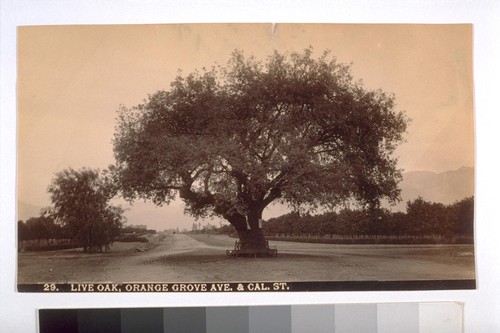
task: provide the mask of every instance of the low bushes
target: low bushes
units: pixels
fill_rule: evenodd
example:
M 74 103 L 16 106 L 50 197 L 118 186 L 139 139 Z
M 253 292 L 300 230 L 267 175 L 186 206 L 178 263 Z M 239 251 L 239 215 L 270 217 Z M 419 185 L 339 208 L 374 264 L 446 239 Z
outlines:
M 129 235 L 122 235 L 115 237 L 114 241 L 123 242 L 140 242 L 145 243 L 149 242 L 149 240 L 143 236 L 139 235 L 131 234 L 127 234 Z

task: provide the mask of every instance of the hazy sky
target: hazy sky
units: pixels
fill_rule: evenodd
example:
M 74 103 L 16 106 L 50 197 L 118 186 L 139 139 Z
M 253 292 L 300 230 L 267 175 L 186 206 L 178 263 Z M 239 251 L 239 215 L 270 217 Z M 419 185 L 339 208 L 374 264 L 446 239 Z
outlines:
M 180 68 L 186 74 L 197 68 L 209 67 L 215 63 L 224 65 L 235 48 L 262 59 L 274 51 L 299 51 L 311 45 L 316 56 L 329 48 L 340 62 L 352 63 L 352 73 L 356 79 L 362 79 L 366 88 L 383 90 L 396 95 L 397 108 L 404 111 L 412 119 L 405 142 L 397 151 L 400 167 L 407 171 L 417 170 L 442 171 L 474 165 L 473 118 L 472 25 L 288 25 L 254 24 L 216 25 L 193 25 L 49 26 L 20 27 L 18 32 L 18 196 L 20 201 L 42 207 L 51 204 L 46 189 L 55 173 L 68 167 L 79 168 L 83 166 L 102 169 L 114 162 L 112 147 L 116 110 L 122 104 L 130 107 L 142 102 L 149 93 L 168 88 Z M 158 229 L 174 226 L 190 228 L 192 219 L 182 216 L 182 203 L 176 202 L 170 207 L 151 211 L 149 205 L 141 204 L 128 211 L 129 224 L 146 224 Z

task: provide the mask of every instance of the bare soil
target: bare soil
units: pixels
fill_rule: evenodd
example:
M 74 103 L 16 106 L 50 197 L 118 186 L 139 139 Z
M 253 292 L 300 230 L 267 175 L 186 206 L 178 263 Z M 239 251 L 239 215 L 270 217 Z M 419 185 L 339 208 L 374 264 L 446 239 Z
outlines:
M 92 254 L 85 253 L 80 249 L 53 251 L 20 253 L 18 257 L 18 284 L 40 283 L 131 282 L 197 282 L 284 281 L 288 282 L 309 281 L 360 281 L 379 280 L 384 281 L 470 279 L 475 279 L 474 251 L 472 245 L 341 245 L 300 243 L 271 241 L 269 245 L 278 247 L 278 256 L 271 258 L 236 258 L 226 256 L 226 250 L 234 248 L 235 239 L 217 235 L 158 234 L 149 236 L 149 243 L 129 243 L 115 242 L 109 252 Z

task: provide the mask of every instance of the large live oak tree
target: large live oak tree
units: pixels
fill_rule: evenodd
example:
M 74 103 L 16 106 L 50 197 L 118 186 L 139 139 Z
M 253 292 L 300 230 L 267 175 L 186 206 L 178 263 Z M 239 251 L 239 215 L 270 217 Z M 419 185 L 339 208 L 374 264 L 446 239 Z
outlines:
M 145 103 L 131 108 L 122 107 L 118 113 L 114 144 L 116 181 L 125 197 L 149 199 L 159 205 L 170 202 L 178 194 L 185 203 L 187 212 L 195 216 L 217 215 L 227 220 L 237 231 L 243 248 L 262 248 L 266 242 L 259 224 L 264 209 L 272 202 L 285 203 L 297 209 L 334 208 L 347 202 L 356 202 L 364 206 L 375 207 L 383 197 L 393 202 L 399 198 L 398 183 L 401 179 L 401 173 L 392 154 L 401 141 L 406 130 L 407 119 L 403 112 L 395 111 L 394 97 L 381 91 L 369 91 L 351 77 L 349 65 L 339 63 L 327 52 L 315 59 L 310 48 L 301 53 L 280 54 L 276 52 L 262 63 L 253 57 L 245 58 L 243 52 L 235 51 L 226 66 L 179 76 L 173 81 L 168 91 L 159 91 L 149 96 Z

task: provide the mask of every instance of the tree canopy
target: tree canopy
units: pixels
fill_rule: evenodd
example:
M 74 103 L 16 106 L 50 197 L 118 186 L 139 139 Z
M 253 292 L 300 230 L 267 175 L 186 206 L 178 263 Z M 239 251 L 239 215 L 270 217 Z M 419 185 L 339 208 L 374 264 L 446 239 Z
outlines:
M 446 243 L 463 242 L 472 242 L 474 219 L 474 197 L 468 197 L 450 204 L 426 201 L 421 196 L 407 202 L 407 212 L 392 212 L 387 209 L 381 208 L 370 212 L 353 209 L 342 209 L 338 211 L 314 215 L 291 213 L 270 219 L 263 224 L 266 235 L 280 239 L 289 237 L 298 239 L 311 238 L 333 243 L 338 241 L 330 241 L 334 237 L 338 239 L 347 238 L 351 241 L 364 242 L 371 237 L 378 242 L 415 243 L 429 243 L 442 242 Z M 375 219 L 371 213 L 375 213 Z
M 217 215 L 229 221 L 235 227 L 243 243 L 263 242 L 258 222 L 265 207 L 275 200 L 298 209 L 334 208 L 347 202 L 356 202 L 364 206 L 377 207 L 382 197 L 392 202 L 399 199 L 398 183 L 401 179 L 401 172 L 397 167 L 397 159 L 391 155 L 403 138 L 408 120 L 403 112 L 395 111 L 394 96 L 378 91 L 367 90 L 358 82 L 354 81 L 348 65 L 340 63 L 327 52 L 314 59 L 311 48 L 299 53 L 295 52 L 282 54 L 276 52 L 264 61 L 245 56 L 241 51 L 234 51 L 227 65 L 177 76 L 168 90 L 155 92 L 142 104 L 130 108 L 122 107 L 118 114 L 114 143 L 116 181 L 124 196 L 130 199 L 140 198 L 149 199 L 159 205 L 170 202 L 178 194 L 186 204 L 186 210 L 195 216 Z
M 123 220 L 121 208 L 109 204 L 109 200 L 115 195 L 113 184 L 97 170 L 84 168 L 78 171 L 70 168 L 57 173 L 48 189 L 53 205 L 52 217 L 66 228 L 73 241 L 82 245 L 85 252 L 93 252 L 108 246 L 118 232 Z

